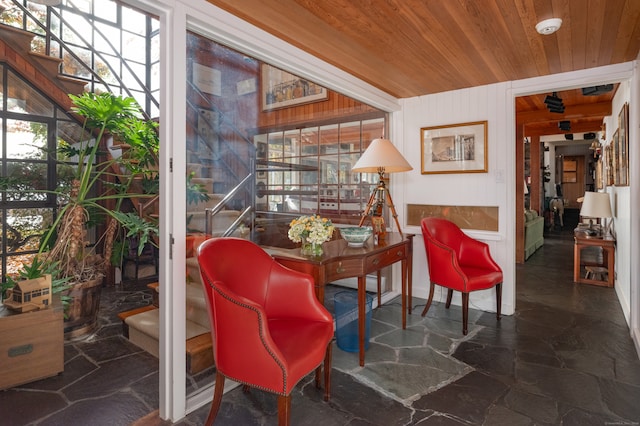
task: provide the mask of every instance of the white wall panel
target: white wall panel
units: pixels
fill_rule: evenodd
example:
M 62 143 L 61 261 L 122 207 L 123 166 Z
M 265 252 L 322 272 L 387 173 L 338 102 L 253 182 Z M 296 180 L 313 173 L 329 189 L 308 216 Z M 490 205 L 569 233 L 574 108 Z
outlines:
M 629 99 L 629 80 L 632 76 L 632 63 L 617 65 L 454 91 L 402 100 L 402 146 L 405 157 L 412 163 L 414 170 L 403 175 L 401 181 L 405 185 L 402 191 L 402 199 L 395 199 L 396 204 L 489 205 L 499 206 L 499 232 L 493 233 L 470 231 L 471 235 L 490 244 L 492 255 L 504 270 L 503 309 L 504 314 L 513 313 L 515 301 L 515 140 L 515 96 L 540 93 L 553 88 L 558 90 L 614 82 L 624 82 L 620 91 L 628 94 L 622 99 L 615 99 L 613 107 L 615 123 L 607 124 L 609 139 L 617 127 L 617 115 L 623 103 Z M 420 175 L 420 128 L 424 127 L 459 123 L 488 120 L 488 145 L 489 173 L 469 174 Z M 631 229 L 631 195 L 638 192 L 631 178 L 631 187 L 609 188 L 622 211 L 616 216 L 616 226 L 619 234 L 617 264 L 618 277 L 616 287 L 626 318 L 633 307 L 630 258 L 632 235 L 638 235 L 638 230 Z M 414 269 L 414 295 L 425 298 L 428 294 L 428 274 L 422 239 L 418 237 L 415 244 Z M 471 296 L 472 307 L 492 312 L 495 308 L 495 298 L 492 291 Z M 633 125 L 635 117 L 630 117 L 630 153 L 633 158 L 635 144 L 638 140 Z M 420 235 L 419 226 L 407 227 L 406 231 Z M 458 295 L 452 303 L 461 303 Z M 436 299 L 442 296 L 436 292 Z
M 403 100 L 403 117 L 404 155 L 415 169 L 404 174 L 402 178 L 405 185 L 402 204 L 418 204 L 499 206 L 499 231 L 495 233 L 487 232 L 469 232 L 474 237 L 489 243 L 493 256 L 503 269 L 505 276 L 505 283 L 503 290 L 503 313 L 513 314 L 514 284 L 515 274 L 512 235 L 512 201 L 508 194 L 513 185 L 507 176 L 510 171 L 508 158 L 513 157 L 514 146 L 512 133 L 505 124 L 508 108 L 505 101 L 509 84 L 503 83 L 454 91 Z M 488 120 L 488 173 L 435 174 L 421 175 L 421 139 L 420 128 L 434 126 Z M 417 233 L 414 258 L 414 295 L 426 298 L 428 294 L 428 276 L 425 253 L 419 227 L 407 227 L 407 231 Z M 469 304 L 476 309 L 495 311 L 495 290 L 472 293 Z M 434 298 L 438 300 L 444 300 L 446 292 L 437 291 Z M 453 304 L 460 304 L 460 295 L 456 294 L 453 300 Z M 503 176 L 502 182 L 497 182 L 498 171 Z
M 621 187 L 613 187 L 606 188 L 612 199 L 612 204 L 614 215 L 613 227 L 616 235 L 616 264 L 615 269 L 616 273 L 615 290 L 620 301 L 623 312 L 628 323 L 630 322 L 631 292 L 631 216 L 631 192 L 629 186 Z M 630 81 L 621 82 L 612 102 L 612 116 L 606 119 L 607 128 L 607 143 L 611 143 L 614 133 L 619 128 L 618 115 L 625 103 L 630 102 L 631 91 L 630 86 Z M 636 136 L 630 126 L 629 132 L 631 137 Z M 635 145 L 630 141 L 629 146 L 631 152 Z

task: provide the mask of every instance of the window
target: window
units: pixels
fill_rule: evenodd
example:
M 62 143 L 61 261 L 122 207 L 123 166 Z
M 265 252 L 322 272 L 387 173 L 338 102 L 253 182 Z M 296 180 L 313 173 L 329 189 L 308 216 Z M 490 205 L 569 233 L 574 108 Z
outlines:
M 385 122 L 384 117 L 369 119 L 351 120 L 329 124 L 313 126 L 258 135 L 254 137 L 257 155 L 256 167 L 258 187 L 256 211 L 261 212 L 268 212 L 306 214 L 318 213 L 339 223 L 357 223 L 360 219 L 360 215 L 378 178 L 378 174 L 368 174 L 352 173 L 351 168 L 371 140 L 383 133 Z
M 2 217 L 0 249 L 2 276 L 15 274 L 20 268 L 23 262 L 27 261 L 37 252 L 41 236 L 53 221 L 58 201 L 53 194 L 46 192 L 52 190 L 58 185 L 66 185 L 70 174 L 65 170 L 70 166 L 57 168 L 54 159 L 46 153 L 55 151 L 57 142 L 62 141 L 72 144 L 83 137 L 81 127 L 43 95 L 29 85 L 7 66 L 0 66 L 0 86 L 3 94 L 11 94 L 0 99 L 0 137 L 2 148 L 0 155 L 0 176 L 6 179 L 7 185 L 0 193 L 0 213 Z

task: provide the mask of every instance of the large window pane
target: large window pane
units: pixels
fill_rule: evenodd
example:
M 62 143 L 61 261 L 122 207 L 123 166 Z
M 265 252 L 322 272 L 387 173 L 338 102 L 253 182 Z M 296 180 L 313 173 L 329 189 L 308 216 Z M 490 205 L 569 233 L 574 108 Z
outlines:
M 17 76 L 12 72 L 8 72 L 8 78 L 7 85 L 12 88 L 7 101 L 7 110 L 12 112 L 21 113 L 51 117 L 53 113 L 53 105 L 48 99 L 35 90 L 23 80 Z
M 7 210 L 6 227 L 6 253 L 16 253 L 26 251 L 37 251 L 39 247 L 39 243 L 43 235 L 52 222 L 53 214 L 52 209 L 44 208 L 27 208 L 23 209 L 13 209 Z
M 7 142 L 6 146 L 7 158 L 22 159 L 42 159 L 46 158 L 46 154 L 48 129 L 46 124 L 31 121 L 6 119 L 7 127 Z

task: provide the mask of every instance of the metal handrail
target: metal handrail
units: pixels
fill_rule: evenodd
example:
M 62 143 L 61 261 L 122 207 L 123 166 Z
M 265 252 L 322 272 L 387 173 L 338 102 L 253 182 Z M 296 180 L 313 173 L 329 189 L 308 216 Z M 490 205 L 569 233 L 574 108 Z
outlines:
M 227 203 L 242 189 L 250 183 L 253 182 L 253 175 L 254 174 L 250 173 L 239 183 L 220 200 L 214 207 L 205 209 L 205 233 L 210 236 L 212 231 L 211 226 L 211 221 L 212 217 L 222 210 Z M 251 206 L 247 207 L 251 210 Z M 231 232 L 236 229 L 234 227 Z
M 242 224 L 247 216 L 252 212 L 253 208 L 252 206 L 247 206 L 241 213 L 238 217 L 229 227 L 223 234 L 224 235 L 221 236 L 226 237 L 230 235 L 238 228 L 240 224 Z

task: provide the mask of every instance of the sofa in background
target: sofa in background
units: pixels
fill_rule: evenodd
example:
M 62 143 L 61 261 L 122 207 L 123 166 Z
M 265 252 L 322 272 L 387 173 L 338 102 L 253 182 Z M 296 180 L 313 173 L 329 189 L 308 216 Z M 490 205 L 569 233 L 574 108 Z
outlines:
M 543 233 L 544 235 L 544 217 L 538 215 L 537 211 L 533 210 L 525 210 L 525 225 L 524 223 L 525 230 L 525 260 L 529 258 L 537 249 L 543 246 L 544 242 Z

